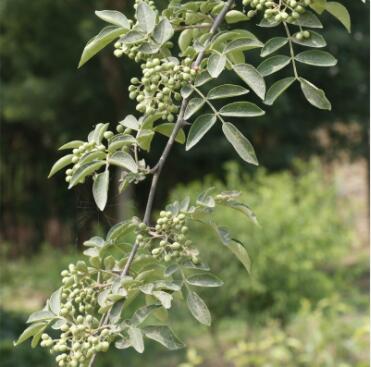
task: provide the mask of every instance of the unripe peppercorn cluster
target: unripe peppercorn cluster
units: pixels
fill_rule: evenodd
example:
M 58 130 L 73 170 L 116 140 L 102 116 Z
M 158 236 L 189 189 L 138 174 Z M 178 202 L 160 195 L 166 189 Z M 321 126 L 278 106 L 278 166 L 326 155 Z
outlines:
M 141 65 L 143 72 L 143 76 L 140 81 L 137 77 L 130 80 L 132 84 L 129 87 L 129 97 L 138 102 L 136 109 L 140 112 L 147 114 L 156 113 L 161 113 L 162 119 L 171 122 L 175 119 L 174 114 L 178 113 L 179 107 L 177 104 L 181 99 L 180 89 L 193 81 L 196 75 L 196 71 L 191 66 L 192 62 L 192 58 L 185 58 L 180 65 L 173 60 L 165 59 L 153 58 Z
M 72 151 L 73 156 L 72 161 L 73 166 L 65 171 L 66 177 L 66 182 L 70 182 L 73 175 L 84 163 L 84 159 L 89 153 L 101 151 L 102 152 L 106 152 L 106 146 L 102 143 L 98 144 L 92 141 L 93 142 L 86 142 L 82 144 L 77 148 L 74 148 Z M 103 137 L 108 140 L 114 136 L 114 133 L 110 131 L 105 131 Z M 80 182 L 80 183 L 84 183 L 84 179 Z
M 149 59 L 154 56 L 151 54 L 145 53 L 141 51 L 141 46 L 148 41 L 145 39 L 131 44 L 127 44 L 119 40 L 114 44 L 115 49 L 113 55 L 119 58 L 125 54 L 131 59 L 137 62 L 145 61 Z M 168 40 L 162 47 L 162 49 L 170 49 L 174 46 L 172 42 Z
M 283 0 L 278 3 L 274 1 L 270 0 L 242 0 L 244 7 L 250 6 L 251 10 L 246 9 L 248 18 L 252 18 L 259 12 L 264 12 L 264 19 L 271 20 L 277 22 L 285 21 L 292 22 L 300 18 L 301 14 L 305 13 L 305 8 L 311 4 L 312 0 Z
M 137 243 L 141 246 L 148 248 L 153 256 L 166 262 L 184 260 L 190 260 L 195 264 L 199 264 L 199 252 L 196 248 L 192 247 L 192 241 L 187 238 L 188 227 L 186 225 L 186 214 L 180 213 L 175 215 L 169 211 L 160 211 L 160 217 L 157 219 L 156 224 L 153 228 L 149 228 L 143 224 L 139 226 L 139 233 L 136 239 Z
M 86 367 L 94 353 L 108 351 L 112 338 L 112 334 L 109 327 L 100 327 L 98 319 L 96 317 L 99 306 L 97 299 L 99 291 L 95 286 L 96 282 L 91 275 L 85 262 L 80 260 L 77 264 L 70 264 L 68 269 L 62 271 L 62 283 L 60 316 L 64 318 L 65 322 L 61 327 L 61 333 L 59 339 L 53 339 L 47 334 L 42 334 L 41 346 L 49 348 L 52 353 L 57 354 L 56 359 L 58 366 L 63 367 Z

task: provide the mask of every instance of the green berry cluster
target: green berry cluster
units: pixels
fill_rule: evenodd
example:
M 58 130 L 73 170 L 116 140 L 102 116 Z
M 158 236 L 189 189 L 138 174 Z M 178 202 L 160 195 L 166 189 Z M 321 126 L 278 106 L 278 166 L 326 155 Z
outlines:
M 177 104 L 181 99 L 180 89 L 193 81 L 196 75 L 196 71 L 192 67 L 192 58 L 185 58 L 180 64 L 172 59 L 166 59 L 153 58 L 141 65 L 143 72 L 143 76 L 140 81 L 137 77 L 130 80 L 132 84 L 129 87 L 129 95 L 130 99 L 135 99 L 138 103 L 136 109 L 140 112 L 147 114 L 156 113 L 160 113 L 163 120 L 174 121 L 174 114 L 178 113 L 179 107 Z
M 70 182 L 73 175 L 84 163 L 84 159 L 89 153 L 96 152 L 100 152 L 98 151 L 105 152 L 107 147 L 103 144 L 97 144 L 94 142 L 86 142 L 82 144 L 77 148 L 73 149 L 72 153 L 73 153 L 72 161 L 73 165 L 72 168 L 68 168 L 65 172 L 66 176 L 66 182 Z M 103 134 L 106 139 L 110 139 L 114 134 L 113 132 L 107 131 Z M 81 182 L 82 183 L 84 182 L 84 178 Z
M 47 334 L 42 335 L 41 347 L 49 347 L 51 353 L 57 354 L 56 359 L 58 366 L 73 367 L 85 367 L 94 353 L 108 351 L 112 338 L 112 333 L 109 327 L 100 327 L 98 319 L 94 316 L 98 314 L 99 305 L 97 300 L 99 292 L 96 282 L 93 278 L 87 265 L 84 261 L 80 261 L 75 264 L 70 264 L 68 269 L 62 271 L 62 275 L 61 306 L 59 315 L 65 322 L 61 327 L 61 333 L 59 339 L 53 339 Z
M 141 50 L 142 45 L 147 42 L 147 38 L 134 43 L 127 44 L 119 40 L 114 44 L 115 49 L 113 55 L 119 58 L 125 54 L 131 59 L 137 62 L 145 61 L 152 57 L 153 55 L 143 52 Z M 167 41 L 162 47 L 162 49 L 170 49 L 175 45 L 171 41 Z
M 243 0 L 242 2 L 245 7 L 249 6 L 252 9 L 247 11 L 247 16 L 250 18 L 254 17 L 258 12 L 263 12 L 265 19 L 274 21 L 279 22 L 284 21 L 291 22 L 296 20 L 300 18 L 301 14 L 305 13 L 305 8 L 311 4 L 312 0 L 283 0 L 278 2 L 270 0 Z
M 301 31 L 295 34 L 295 38 L 298 40 L 309 39 L 311 37 L 311 33 L 309 31 L 305 30 L 306 31 Z
M 192 241 L 187 238 L 188 227 L 186 225 L 186 215 L 182 213 L 176 214 L 176 215 L 169 211 L 161 211 L 155 226 L 153 228 L 149 228 L 143 224 L 139 226 L 139 230 L 143 231 L 137 235 L 136 241 L 140 246 L 149 248 L 149 249 L 154 257 L 168 262 L 172 260 L 190 260 L 195 264 L 199 264 L 199 251 L 192 246 Z

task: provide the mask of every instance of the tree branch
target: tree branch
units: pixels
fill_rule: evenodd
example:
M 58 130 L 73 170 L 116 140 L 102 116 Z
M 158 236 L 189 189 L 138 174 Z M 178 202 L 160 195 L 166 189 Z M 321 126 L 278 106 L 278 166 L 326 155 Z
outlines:
M 189 98 L 183 98 L 179 114 L 172 133 L 156 166 L 155 167 L 150 190 L 148 198 L 143 222 L 148 226 L 150 223 L 150 219 L 158 182 L 162 169 L 168 157 L 177 135 L 184 124 L 184 114 L 189 102 Z M 221 11 L 215 19 L 210 29 L 210 37 L 208 43 L 209 44 L 211 38 L 216 32 L 223 21 L 226 14 L 233 4 L 235 0 L 228 0 Z M 138 249 L 139 245 L 136 243 L 133 247 L 121 276 L 127 275 Z M 196 70 L 199 68 L 204 57 L 207 48 L 207 44 L 199 53 L 192 67 Z
M 153 176 L 147 202 L 143 221 L 146 225 L 150 225 L 150 219 L 152 212 L 153 204 L 157 189 L 159 178 L 164 165 L 169 155 L 179 130 L 187 123 L 184 120 L 184 114 L 189 102 L 189 98 L 185 97 L 182 101 L 178 117 L 173 130 L 161 155 L 157 164 L 153 169 Z M 193 65 L 193 69 L 198 70 L 204 57 L 206 51 L 212 37 L 220 26 L 223 21 L 226 14 L 232 6 L 235 0 L 228 0 L 225 4 L 222 10 L 214 20 L 209 31 L 210 36 L 206 46 L 200 51 Z M 134 260 L 136 254 L 139 247 L 138 243 L 135 243 L 130 253 L 127 261 L 121 275 L 123 277 L 127 275 Z M 103 324 L 107 324 L 109 320 L 109 311 L 103 318 Z M 92 367 L 95 360 L 96 354 L 94 354 L 88 366 L 88 367 Z

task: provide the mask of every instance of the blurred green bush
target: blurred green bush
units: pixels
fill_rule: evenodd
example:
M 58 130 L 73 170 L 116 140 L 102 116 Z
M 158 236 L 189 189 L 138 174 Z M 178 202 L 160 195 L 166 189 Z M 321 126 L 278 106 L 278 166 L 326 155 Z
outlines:
M 358 314 L 350 307 L 336 299 L 324 299 L 313 309 L 308 301 L 303 302 L 300 310 L 293 320 L 285 327 L 280 326 L 278 322 L 272 322 L 262 329 L 251 330 L 245 341 L 241 341 L 237 345 L 226 352 L 226 358 L 236 367 L 284 366 L 289 367 L 364 367 L 369 366 L 368 358 L 369 354 L 369 321 L 367 316 Z
M 225 182 L 218 181 L 211 177 L 206 178 L 203 182 L 198 181 L 185 186 L 179 186 L 171 194 L 171 199 L 180 199 L 188 194 L 194 198 L 208 185 L 213 185 L 216 192 L 233 188 L 242 192 L 242 201 L 249 205 L 256 213 L 260 226 L 247 222 L 246 217 L 225 209 L 216 213 L 215 220 L 228 228 L 234 237 L 242 241 L 248 250 L 253 264 L 253 272 L 249 277 L 225 250 L 225 256 L 219 256 L 223 249 L 213 235 L 202 227 L 195 228 L 194 239 L 209 264 L 225 280 L 225 285 L 217 296 L 204 293 L 217 320 L 222 317 L 238 315 L 255 320 L 271 316 L 285 319 L 299 308 L 300 301 L 305 298 L 311 301 L 317 301 L 343 288 L 345 270 L 339 265 L 339 260 L 350 248 L 352 240 L 352 229 L 348 211 L 343 211 L 338 199 L 335 186 L 324 179 L 319 163 L 313 160 L 310 164 L 297 163 L 292 172 L 268 173 L 263 169 L 258 169 L 254 176 L 247 174 L 235 163 L 227 164 Z

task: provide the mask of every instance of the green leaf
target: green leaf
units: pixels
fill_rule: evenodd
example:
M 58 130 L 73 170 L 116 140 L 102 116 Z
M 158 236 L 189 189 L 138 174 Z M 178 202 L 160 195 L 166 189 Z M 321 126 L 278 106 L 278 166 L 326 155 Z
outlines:
M 172 298 L 173 298 L 169 293 L 162 291 L 153 291 L 152 294 L 155 298 L 159 300 L 164 308 L 166 309 L 170 309 L 171 307 Z
M 215 202 L 214 198 L 210 195 L 209 195 L 214 189 L 214 187 L 210 187 L 198 195 L 196 202 L 199 205 L 206 207 L 211 208 L 215 207 Z
M 288 77 L 277 81 L 268 89 L 264 103 L 268 105 L 272 105 L 277 98 L 285 91 L 288 89 L 295 80 L 295 78 L 293 77 Z
M 219 279 L 219 278 L 212 274 L 202 273 L 198 274 L 196 274 L 186 279 L 187 283 L 194 286 L 203 287 L 219 287 L 223 285 L 223 281 Z
M 222 116 L 235 117 L 255 117 L 264 115 L 265 113 L 261 108 L 254 104 L 250 102 L 235 102 L 228 104 L 221 108 L 220 113 Z
M 69 154 L 60 158 L 52 167 L 50 172 L 48 176 L 48 178 L 52 177 L 53 175 L 65 167 L 72 163 L 73 154 Z
M 211 316 L 207 306 L 200 296 L 197 293 L 186 288 L 185 290 L 186 300 L 186 301 L 188 308 L 195 319 L 197 320 L 202 324 L 209 326 L 211 325 Z
M 235 40 L 238 39 L 244 38 L 244 39 L 248 38 L 253 39 L 259 42 L 256 36 L 251 32 L 244 29 L 236 29 L 234 30 L 221 32 L 215 36 L 210 45 L 210 48 L 220 51 L 222 51 L 226 44 Z
M 108 148 L 109 153 L 112 153 L 120 149 L 125 146 L 132 145 L 138 142 L 136 140 L 132 135 L 128 135 L 124 134 L 126 135 L 117 135 L 113 137 L 114 138 L 110 140 Z M 102 156 L 105 156 L 104 152 Z M 97 152 L 92 152 L 95 153 Z
M 112 26 L 108 26 L 102 29 L 100 33 L 88 42 L 84 49 L 79 62 L 78 69 L 82 66 L 112 41 L 120 36 L 125 33 L 126 33 L 127 29 L 122 27 Z
M 251 274 L 251 261 L 249 256 L 246 250 L 242 244 L 237 241 L 232 239 L 230 243 L 229 243 L 227 247 L 238 259 L 243 265 L 249 274 L 250 272 Z
M 60 288 L 54 292 L 53 293 L 50 298 L 49 301 L 49 307 L 52 312 L 56 315 L 60 315 L 59 314 L 61 307 L 61 288 Z
M 327 0 L 313 0 L 315 1 L 311 2 L 310 7 L 318 14 L 322 14 L 323 12 L 326 8 L 326 4 Z
M 195 86 L 197 87 L 201 86 L 205 84 L 212 79 L 212 78 L 209 73 L 205 70 L 196 76 L 195 82 Z
M 154 29 L 156 24 L 156 13 L 146 2 L 142 1 L 137 5 L 136 18 L 137 18 L 139 27 L 147 34 L 151 33 Z
M 290 63 L 290 59 L 288 56 L 282 55 L 277 55 L 269 58 L 265 60 L 259 65 L 257 69 L 260 73 L 262 75 L 265 77 L 274 73 L 282 69 Z
M 192 98 L 189 102 L 185 111 L 184 115 L 184 119 L 187 120 L 192 116 L 199 110 L 201 109 L 205 102 L 202 98 Z
M 92 151 L 85 154 L 80 158 L 79 163 L 81 165 L 83 165 L 90 162 L 98 160 L 102 160 L 106 158 L 106 153 L 102 151 Z
M 25 341 L 30 338 L 37 334 L 42 330 L 45 328 L 46 324 L 43 322 L 39 322 L 31 325 L 23 331 L 23 333 L 19 336 L 18 340 L 14 343 L 14 346 L 17 346 Z
M 108 159 L 109 163 L 128 170 L 134 173 L 138 173 L 138 167 L 135 161 L 130 154 L 127 153 L 122 151 L 117 151 L 119 152 L 116 152 Z
M 128 330 L 128 334 L 130 339 L 130 342 L 134 349 L 139 353 L 143 353 L 144 349 L 144 343 L 142 331 L 139 328 L 131 326 Z
M 168 19 L 165 18 L 161 20 L 159 24 L 157 24 L 154 30 L 153 35 L 154 40 L 159 44 L 162 45 L 166 42 L 171 39 L 174 33 L 173 27 L 172 26 Z
M 225 55 L 216 54 L 214 53 L 209 57 L 207 65 L 207 70 L 209 73 L 213 78 L 217 78 L 222 72 L 223 71 L 226 64 L 226 60 L 227 60 Z
M 318 33 L 313 31 L 309 31 L 310 33 L 310 37 L 306 39 L 307 38 L 304 38 L 300 40 L 296 38 L 297 33 L 293 34 L 291 38 L 292 42 L 301 45 L 308 47 L 319 48 L 325 47 L 327 45 L 326 41 L 323 37 L 323 36 Z
M 186 146 L 186 150 L 188 151 L 200 141 L 206 133 L 210 130 L 217 120 L 215 115 L 213 114 L 205 114 L 200 116 L 192 123 L 192 124 L 188 134 Z
M 126 349 L 130 347 L 131 347 L 130 337 L 124 337 L 115 342 L 115 348 L 119 349 Z
M 331 110 L 331 104 L 327 98 L 323 90 L 318 88 L 313 84 L 306 80 L 302 78 L 300 78 L 300 82 L 302 91 L 309 103 L 318 108 L 321 109 Z
M 288 39 L 284 37 L 274 37 L 267 41 L 263 47 L 260 54 L 261 57 L 265 57 L 273 53 L 281 48 L 288 43 Z
M 306 64 L 315 66 L 326 67 L 334 66 L 337 64 L 337 60 L 329 53 L 325 51 L 317 50 L 308 50 L 300 53 L 295 56 L 295 59 L 300 62 Z
M 100 123 L 96 125 L 94 130 L 91 136 L 89 136 L 89 141 L 91 141 L 98 145 L 101 144 L 105 130 L 106 132 L 109 126 L 109 123 Z
M 262 76 L 252 65 L 246 64 L 241 64 L 233 66 L 233 68 L 236 73 L 263 101 L 265 95 L 266 89 L 265 82 Z
M 28 318 L 26 322 L 28 323 L 32 323 L 42 321 L 46 321 L 55 318 L 55 314 L 47 310 L 40 310 L 42 311 L 37 311 L 31 314 Z
M 146 36 L 145 33 L 140 32 L 135 30 L 131 31 L 130 31 L 120 38 L 120 41 L 128 45 L 140 42 L 145 40 Z
M 105 21 L 114 25 L 128 29 L 130 28 L 130 25 L 128 20 L 126 16 L 125 15 L 118 11 L 112 10 L 103 10 L 101 11 L 95 11 L 96 16 Z
M 224 134 L 229 142 L 230 142 L 236 151 L 243 160 L 254 165 L 258 165 L 258 163 L 253 146 L 251 144 L 246 137 L 244 137 L 238 129 L 232 124 L 227 122 L 228 123 L 224 123 L 222 127 Z
M 173 123 L 164 123 L 159 125 L 154 128 L 154 131 L 158 132 L 163 135 L 169 137 L 170 137 L 172 133 L 175 126 L 175 124 Z M 184 144 L 186 137 L 184 132 L 183 129 L 180 129 L 177 134 L 175 141 L 181 144 Z
M 225 17 L 225 20 L 227 24 L 232 24 L 240 22 L 249 20 L 249 19 L 243 12 L 235 10 L 231 10 L 229 11 L 228 11 Z
M 158 342 L 170 350 L 176 350 L 184 347 L 184 346 L 174 335 L 170 328 L 166 326 L 148 326 L 142 329 L 145 336 L 148 338 Z
M 239 96 L 247 94 L 249 90 L 245 88 L 238 85 L 229 84 L 225 84 L 213 88 L 208 92 L 207 97 L 209 100 L 227 98 Z
M 140 129 L 140 125 L 138 121 L 135 116 L 131 115 L 127 115 L 124 120 L 120 121 L 119 124 L 127 128 L 137 131 Z
M 98 236 L 95 236 L 91 238 L 83 243 L 84 246 L 91 247 L 103 247 L 105 244 L 105 240 L 102 238 Z
M 249 206 L 243 203 L 238 202 L 234 200 L 228 200 L 223 204 L 231 208 L 239 211 L 242 213 L 256 224 L 258 224 L 258 222 L 255 214 Z
M 75 140 L 67 143 L 58 148 L 58 150 L 62 150 L 78 148 L 79 147 L 83 144 L 84 144 L 84 141 L 79 140 Z
M 189 98 L 192 94 L 194 91 L 194 90 L 191 86 L 187 85 L 183 87 L 182 87 L 180 92 L 182 97 L 185 98 Z
M 320 20 L 319 19 L 313 12 L 306 10 L 306 12 L 300 15 L 300 18 L 291 22 L 287 22 L 298 26 L 304 27 L 313 28 L 323 28 L 323 26 Z
M 109 170 L 105 170 L 105 171 L 97 175 L 93 184 L 92 190 L 94 199 L 97 206 L 101 211 L 103 211 L 106 205 L 108 196 L 109 182 Z
M 178 44 L 180 49 L 183 54 L 186 50 L 191 44 L 193 40 L 193 29 L 184 29 L 180 34 L 178 40 Z
M 218 236 L 218 238 L 222 243 L 223 245 L 228 246 L 231 241 L 231 236 L 229 232 L 226 228 L 222 227 L 219 227 L 213 222 L 210 223 L 211 226 L 216 232 Z
M 150 315 L 151 313 L 160 307 L 162 307 L 158 304 L 153 304 L 146 306 L 142 307 L 135 311 L 135 312 L 130 321 L 135 326 L 137 326 L 144 322 Z
M 336 18 L 342 23 L 349 33 L 351 32 L 351 22 L 350 15 L 346 7 L 342 4 L 338 2 L 327 2 L 326 7 L 327 12 L 328 12 Z
M 46 329 L 46 324 L 45 327 L 39 330 L 38 333 L 36 333 L 33 337 L 31 342 L 31 346 L 32 348 L 36 348 L 39 343 L 40 340 L 44 330 Z
M 88 176 L 92 174 L 104 165 L 106 163 L 103 161 L 94 161 L 85 164 L 78 168 L 72 177 L 68 188 L 70 189 L 74 186 L 82 181 Z
M 246 51 L 254 49 L 263 47 L 263 45 L 260 41 L 256 39 L 246 38 L 240 38 L 242 39 L 237 39 L 227 44 L 223 51 L 223 53 L 227 54 L 231 52 L 238 51 Z
M 137 137 L 138 145 L 139 143 L 140 148 L 146 151 L 149 151 L 151 144 L 152 141 L 155 134 L 155 132 L 151 130 L 147 129 L 142 129 Z
M 111 323 L 115 323 L 119 322 L 126 299 L 127 298 L 125 298 L 117 301 L 112 307 L 109 312 L 109 319 Z M 121 291 L 123 294 L 122 290 Z
M 108 241 L 114 241 L 123 235 L 129 232 L 133 227 L 135 225 L 132 220 L 126 220 L 116 224 L 108 231 L 106 239 Z
M 229 63 L 227 63 L 226 67 L 229 71 L 231 69 L 233 65 L 240 64 L 244 64 L 245 62 L 245 55 L 243 51 L 236 50 L 238 51 L 233 51 L 228 53 L 227 55 L 227 59 Z

